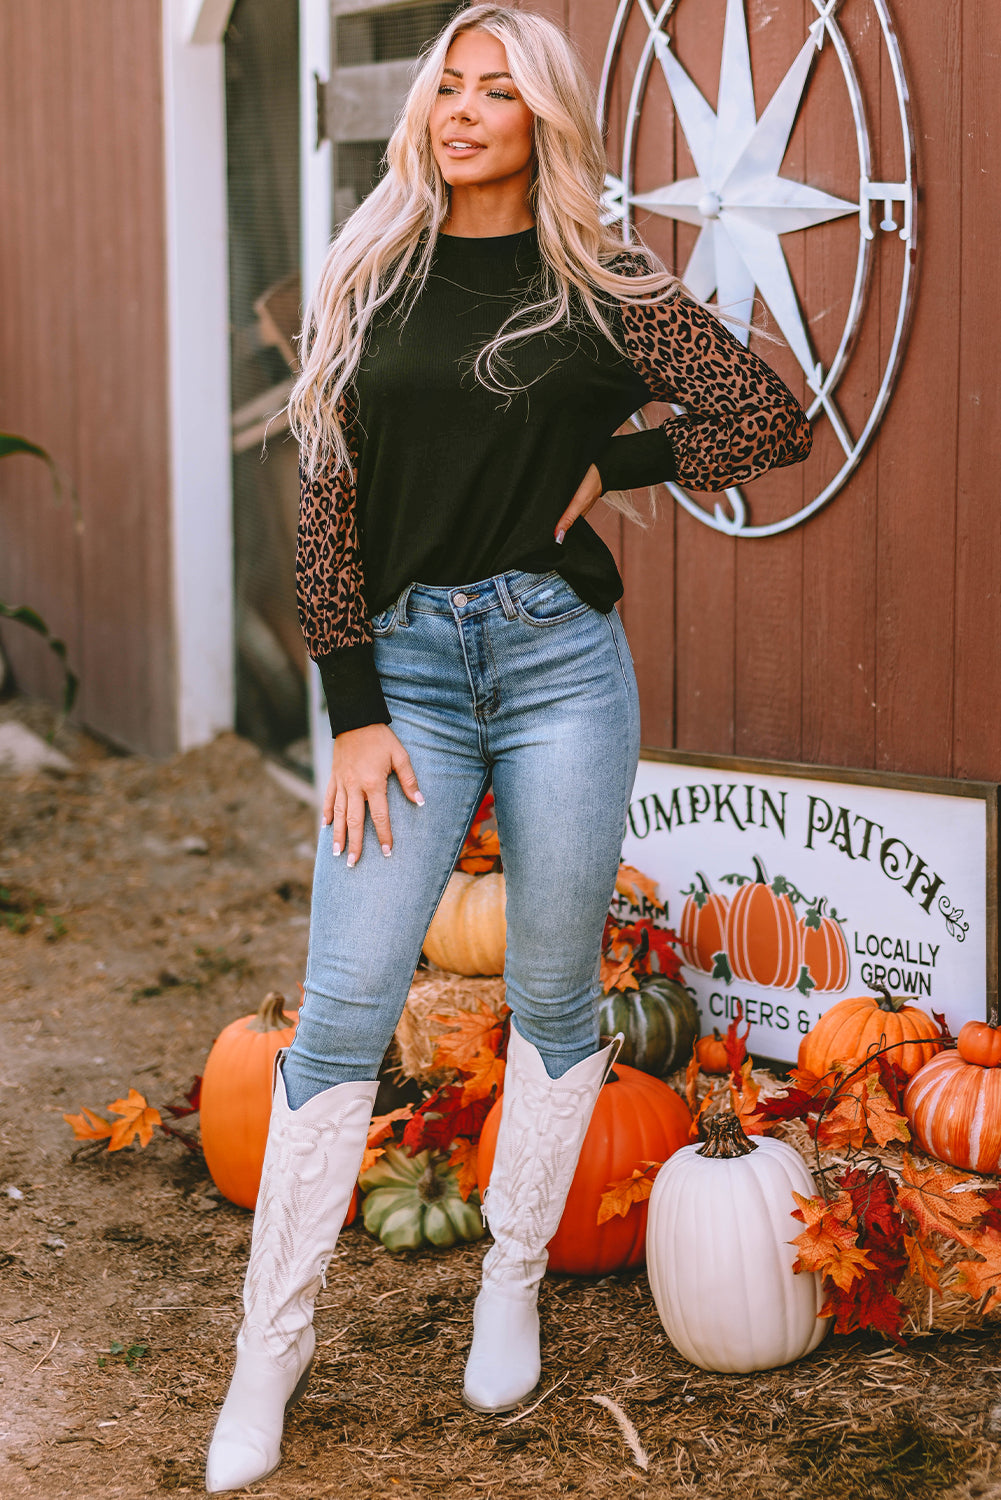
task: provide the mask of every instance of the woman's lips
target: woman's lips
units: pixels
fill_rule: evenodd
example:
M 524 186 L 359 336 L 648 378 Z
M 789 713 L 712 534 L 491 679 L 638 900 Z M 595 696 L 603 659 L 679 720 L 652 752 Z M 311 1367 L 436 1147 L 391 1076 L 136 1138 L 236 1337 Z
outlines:
M 457 137 L 456 142 L 443 141 L 443 148 L 449 155 L 455 159 L 470 157 L 485 149 L 480 143 L 460 141 Z

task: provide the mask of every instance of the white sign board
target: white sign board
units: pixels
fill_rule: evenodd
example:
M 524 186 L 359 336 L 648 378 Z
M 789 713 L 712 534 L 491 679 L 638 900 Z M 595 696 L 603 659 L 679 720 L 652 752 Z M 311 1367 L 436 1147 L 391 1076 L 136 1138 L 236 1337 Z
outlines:
M 695 763 L 673 759 L 641 760 L 628 815 L 622 858 L 656 880 L 672 927 L 680 937 L 684 981 L 695 993 L 705 1031 L 726 1027 L 740 1003 L 751 1026 L 747 1047 L 762 1057 L 793 1063 L 801 1037 L 837 998 L 887 989 L 892 994 L 913 996 L 922 1009 L 942 1012 L 954 1034 L 967 1018 L 985 1018 L 989 972 L 996 977 L 995 911 L 988 899 L 988 871 L 996 839 L 995 788 L 964 795 L 874 784 L 870 778 L 814 779 L 791 768 L 730 769 L 725 762 Z

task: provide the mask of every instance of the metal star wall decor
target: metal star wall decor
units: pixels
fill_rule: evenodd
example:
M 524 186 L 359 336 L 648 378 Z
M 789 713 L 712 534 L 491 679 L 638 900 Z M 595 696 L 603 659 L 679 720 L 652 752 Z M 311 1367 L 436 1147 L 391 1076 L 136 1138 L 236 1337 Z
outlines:
M 870 0 L 890 62 L 907 170 L 902 182 L 873 181 L 865 104 L 848 42 L 836 16 L 842 0 L 811 0 L 817 16 L 802 35 L 800 7 L 789 5 L 790 62 L 777 88 L 757 115 L 745 0 L 726 0 L 716 110 L 711 107 L 679 57 L 669 27 L 683 0 L 665 0 L 657 11 L 645 0 L 621 0 L 609 39 L 601 82 L 600 105 L 603 120 L 626 28 L 638 13 L 648 32 L 629 88 L 620 177 L 608 176 L 603 206 L 606 223 L 619 222 L 628 243 L 637 209 L 696 226 L 700 232 L 680 278 L 695 296 L 706 301 L 714 295 L 721 315 L 746 345 L 756 294 L 766 305 L 802 370 L 810 394 L 809 418 L 831 423 L 845 462 L 803 509 L 768 526 L 753 526 L 742 491 L 727 490 L 728 509 L 718 501 L 711 513 L 678 486 L 668 486 L 680 504 L 714 529 L 745 536 L 763 536 L 792 528 L 836 495 L 860 460 L 885 409 L 902 355 L 912 298 L 916 227 L 913 135 L 900 55 L 885 0 Z M 834 196 L 782 170 L 795 120 L 809 104 L 809 86 L 816 59 L 827 43 L 840 64 L 855 127 L 859 157 L 859 195 L 855 200 Z M 812 346 L 808 316 L 799 303 L 781 239 L 850 215 L 859 218 L 859 243 L 848 315 L 837 352 L 825 371 Z M 873 199 L 884 206 L 879 228 L 905 241 L 896 327 L 879 390 L 860 432 L 853 433 L 834 400 L 863 314 L 869 278 Z M 657 64 L 697 174 L 638 192 L 634 181 L 637 139 L 650 73 Z

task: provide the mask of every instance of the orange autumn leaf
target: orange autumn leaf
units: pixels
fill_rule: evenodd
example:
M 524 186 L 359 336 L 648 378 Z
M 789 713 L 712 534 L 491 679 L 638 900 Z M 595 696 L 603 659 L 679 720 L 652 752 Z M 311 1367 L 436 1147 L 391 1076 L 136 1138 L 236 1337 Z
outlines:
M 657 883 L 634 867 L 625 863 L 620 864 L 615 886 L 616 891 L 638 906 L 642 906 L 642 897 L 646 897 L 649 902 L 659 910 L 663 910 L 663 904 L 659 898 Z
M 992 1228 L 983 1231 L 979 1234 L 973 1247 L 983 1260 L 963 1260 L 956 1265 L 957 1276 L 955 1286 L 979 1302 L 986 1298 L 981 1311 L 987 1311 L 1001 1304 L 1001 1232 Z
M 448 1032 L 438 1039 L 432 1067 L 464 1070 L 484 1047 L 495 1053 L 500 1042 L 502 1023 L 495 1011 L 483 1001 L 479 1001 L 479 1010 L 449 1014 L 431 1013 L 428 1020 L 448 1026 Z
M 753 1059 L 748 1055 L 742 1064 L 737 1089 L 731 1082 L 730 1089 L 731 1105 L 733 1112 L 738 1118 L 745 1132 L 749 1134 L 764 1134 L 764 1127 L 756 1117 L 756 1108 L 761 1087 L 752 1078 Z
M 618 1180 L 609 1184 L 601 1195 L 597 1216 L 597 1225 L 601 1225 L 618 1215 L 625 1218 L 634 1204 L 646 1201 L 650 1196 L 655 1175 L 661 1163 L 644 1163 L 645 1170 L 635 1169 L 630 1177 Z
M 111 1137 L 113 1125 L 83 1106 L 80 1115 L 64 1114 L 63 1118 L 73 1129 L 74 1135 L 77 1139 L 88 1140 L 98 1140 Z
M 868 1131 L 880 1149 L 895 1140 L 906 1143 L 912 1138 L 906 1119 L 895 1107 L 888 1093 L 876 1076 L 869 1076 L 864 1079 L 866 1086 L 864 1104 Z
M 685 1081 L 685 1093 L 690 1113 L 694 1117 L 698 1112 L 698 1095 L 697 1090 L 700 1067 L 697 1052 L 697 1041 L 693 1044 L 692 1055 L 686 1068 Z
M 489 829 L 482 833 L 478 830 L 469 834 L 457 863 L 456 868 L 466 873 L 476 874 L 492 872 L 500 858 L 499 838 L 496 829 Z
M 483 1047 L 466 1067 L 461 1104 L 465 1106 L 488 1097 L 495 1087 L 499 1093 L 502 1089 L 506 1066 L 505 1061 L 497 1057 L 496 1053 L 488 1047 Z
M 947 1166 L 920 1166 L 905 1154 L 901 1181 L 896 1192 L 898 1207 L 913 1216 L 923 1236 L 937 1232 L 964 1245 L 979 1250 L 983 1234 L 975 1234 L 974 1226 L 985 1211 L 985 1201 L 976 1190 L 964 1190 L 963 1185 L 973 1180 L 969 1175 Z
M 807 1198 L 794 1190 L 792 1195 L 799 1207 L 792 1214 L 806 1224 L 804 1231 L 789 1242 L 800 1249 L 792 1270 L 818 1272 L 827 1277 L 842 1291 L 847 1291 L 852 1282 L 868 1270 L 876 1269 L 863 1251 L 856 1247 L 859 1229 L 850 1194 L 843 1191 L 829 1202 L 818 1196 Z
M 121 1150 L 137 1137 L 141 1147 L 148 1145 L 151 1139 L 154 1127 L 161 1124 L 161 1116 L 156 1109 L 148 1105 L 146 1099 L 131 1086 L 127 1098 L 114 1101 L 108 1106 L 109 1112 L 123 1117 L 112 1124 L 108 1152 Z
M 911 1274 L 919 1279 L 933 1291 L 940 1294 L 942 1290 L 937 1272 L 944 1266 L 944 1262 L 934 1249 L 919 1238 L 904 1232 L 904 1244 L 908 1258 L 908 1269 Z
M 700 1129 L 702 1117 L 714 1101 L 714 1093 L 711 1087 L 704 1097 L 696 1113 L 693 1118 L 688 1137 L 689 1142 L 697 1142 L 700 1138 Z
M 454 1142 L 448 1164 L 456 1169 L 460 1196 L 467 1202 L 471 1194 L 478 1187 L 478 1142 L 460 1137 Z
M 639 988 L 638 981 L 633 970 L 634 954 L 631 949 L 625 958 L 620 958 L 616 955 L 611 959 L 602 954 L 600 976 L 603 989 L 606 994 L 613 989 L 626 990 Z
M 413 1112 L 413 1105 L 407 1105 L 380 1116 L 374 1117 L 371 1122 L 367 1137 L 366 1147 L 359 1170 L 359 1175 L 369 1170 L 385 1152 L 381 1144 L 392 1135 L 394 1122 L 411 1119 Z

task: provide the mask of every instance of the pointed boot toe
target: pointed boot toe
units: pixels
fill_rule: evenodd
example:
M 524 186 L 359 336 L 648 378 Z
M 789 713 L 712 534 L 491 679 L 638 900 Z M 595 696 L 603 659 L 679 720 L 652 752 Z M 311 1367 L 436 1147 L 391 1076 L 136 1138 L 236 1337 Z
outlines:
M 467 1405 L 479 1411 L 490 1413 L 509 1411 L 536 1392 L 541 1372 L 538 1311 L 535 1297 L 512 1297 L 491 1287 L 484 1287 L 478 1295 L 474 1311 L 474 1337 L 465 1372 L 463 1398 Z
M 271 1452 L 260 1446 L 249 1433 L 245 1438 L 214 1438 L 208 1454 L 205 1483 L 208 1494 L 217 1494 L 238 1490 L 267 1476 L 276 1469 L 280 1461 L 280 1446 Z

